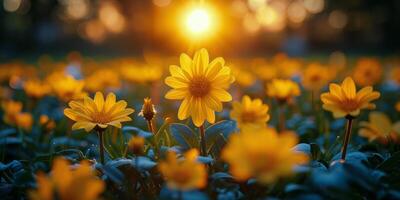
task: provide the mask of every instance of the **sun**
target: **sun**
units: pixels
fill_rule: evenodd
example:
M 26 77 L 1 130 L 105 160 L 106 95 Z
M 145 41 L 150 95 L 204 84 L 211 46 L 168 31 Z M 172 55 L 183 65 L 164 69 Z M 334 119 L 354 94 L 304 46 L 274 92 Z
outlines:
M 211 15 L 209 11 L 207 9 L 203 8 L 195 8 L 188 13 L 185 23 L 187 30 L 191 33 L 198 35 L 206 32 L 210 30 L 211 25 Z

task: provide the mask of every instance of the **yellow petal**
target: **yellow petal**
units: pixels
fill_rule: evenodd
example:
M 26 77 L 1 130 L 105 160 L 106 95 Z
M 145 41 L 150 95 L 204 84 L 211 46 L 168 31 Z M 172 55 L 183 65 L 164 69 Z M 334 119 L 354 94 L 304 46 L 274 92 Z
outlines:
M 172 89 L 168 91 L 165 96 L 166 99 L 182 99 L 188 96 L 188 94 L 187 90 L 179 89 Z
M 347 79 L 346 77 L 342 84 L 342 88 L 344 93 L 347 97 L 351 99 L 355 98 L 356 94 L 356 87 L 354 82 L 352 78 L 351 77 L 347 77 Z
M 180 56 L 180 65 L 184 71 L 185 71 L 190 75 L 191 75 L 192 77 L 193 73 L 191 69 L 192 65 L 192 61 L 190 57 L 186 54 L 182 53 Z
M 109 93 L 107 96 L 104 107 L 104 109 L 106 113 L 110 111 L 110 110 L 116 102 L 116 97 L 114 93 Z
M 165 79 L 165 83 L 169 86 L 173 88 L 187 88 L 189 86 L 187 81 L 186 81 L 183 79 L 176 77 L 170 76 Z
M 190 103 L 191 103 L 189 99 L 187 98 L 185 98 L 182 102 L 179 108 L 178 113 L 178 119 L 183 120 L 187 118 L 190 114 Z
M 213 97 L 214 97 L 218 99 L 223 102 L 228 102 L 232 100 L 232 96 L 226 91 L 221 89 L 215 89 L 211 91 Z
M 96 103 L 97 109 L 98 111 L 102 111 L 104 107 L 104 97 L 102 93 L 100 92 L 96 92 L 94 99 L 95 105 Z

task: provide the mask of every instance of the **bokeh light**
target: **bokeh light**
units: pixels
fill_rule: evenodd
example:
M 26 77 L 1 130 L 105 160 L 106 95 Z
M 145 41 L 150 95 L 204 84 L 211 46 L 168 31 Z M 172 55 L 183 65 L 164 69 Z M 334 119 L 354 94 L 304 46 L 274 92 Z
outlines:
M 200 34 L 210 30 L 211 22 L 210 15 L 209 11 L 204 8 L 197 8 L 191 11 L 190 11 L 187 17 L 185 25 L 188 30 L 188 31 L 194 34 Z

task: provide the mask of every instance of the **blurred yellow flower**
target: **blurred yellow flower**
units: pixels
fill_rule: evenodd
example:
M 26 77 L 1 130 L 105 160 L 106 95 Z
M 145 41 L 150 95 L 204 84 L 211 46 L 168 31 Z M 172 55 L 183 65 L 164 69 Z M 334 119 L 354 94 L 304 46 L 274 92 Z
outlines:
M 225 62 L 223 58 L 219 57 L 210 62 L 208 53 L 206 49 L 201 49 L 195 53 L 193 61 L 187 54 L 181 54 L 180 59 L 180 67 L 175 65 L 170 66 L 170 71 L 171 75 L 165 79 L 165 83 L 172 88 L 164 97 L 168 99 L 176 99 L 183 100 L 178 111 L 178 119 L 183 120 L 191 116 L 194 124 L 198 127 L 202 126 L 205 120 L 211 123 L 215 123 L 215 111 L 219 112 L 222 111 L 222 102 L 228 102 L 232 100 L 232 96 L 226 91 L 234 80 L 230 68 L 225 66 Z
M 251 63 L 252 66 L 256 76 L 262 80 L 265 81 L 269 81 L 273 79 L 278 77 L 278 68 L 268 63 L 266 60 L 262 59 L 258 58 L 260 59 L 254 59 Z
M 76 122 L 72 127 L 72 130 L 84 129 L 89 133 L 93 128 L 104 129 L 110 125 L 121 129 L 121 122 L 131 121 L 131 119 L 128 115 L 134 112 L 134 109 L 126 108 L 127 102 L 123 100 L 116 102 L 116 97 L 114 93 L 109 93 L 105 100 L 102 92 L 97 92 L 93 100 L 89 97 L 84 97 L 84 100 L 73 101 L 69 102 L 70 108 L 65 108 L 64 113 L 67 117 Z
M 196 160 L 198 156 L 198 152 L 195 148 L 185 153 L 184 159 L 178 159 L 176 153 L 171 151 L 167 155 L 167 160 L 159 163 L 158 167 L 165 180 L 167 181 L 167 186 L 172 189 L 176 189 L 184 191 L 189 190 L 202 188 L 206 185 L 207 181 L 207 174 L 205 165 L 200 163 Z
M 400 141 L 400 122 L 393 124 L 389 117 L 383 113 L 379 112 L 373 112 L 369 114 L 369 122 L 364 122 L 366 121 L 360 122 L 360 124 L 359 135 L 366 138 L 371 142 L 372 141 L 377 140 L 380 142 L 385 144 L 389 142 L 389 141 L 398 142 Z
M 47 83 L 36 80 L 29 80 L 25 82 L 23 87 L 27 95 L 34 98 L 39 99 L 51 93 L 51 87 Z
M 132 137 L 131 137 L 128 143 L 128 149 L 133 153 L 136 155 L 141 155 L 143 152 L 143 150 L 145 142 L 145 138 L 143 137 L 138 136 L 134 136 Z
M 292 99 L 292 98 L 300 95 L 300 89 L 297 83 L 291 80 L 287 79 L 273 79 L 271 82 L 267 83 L 266 92 L 269 97 L 277 99 L 280 103 L 286 102 Z
M 232 174 L 237 180 L 244 181 L 250 178 L 256 178 L 260 183 L 269 184 L 274 182 L 281 177 L 286 177 L 292 175 L 295 165 L 304 164 L 308 162 L 308 158 L 306 154 L 294 151 L 292 148 L 297 144 L 298 140 L 297 135 L 291 132 L 286 132 L 279 134 L 274 129 L 268 128 L 246 128 L 241 130 L 239 133 L 231 135 L 226 146 L 222 151 L 222 159 L 228 162 Z
M 90 92 L 105 91 L 108 89 L 117 89 L 121 87 L 121 82 L 119 76 L 120 75 L 113 70 L 109 69 L 100 69 L 93 72 L 85 79 L 85 90 L 86 90 Z
M 8 100 L 2 102 L 2 108 L 4 112 L 3 120 L 7 123 L 11 124 L 15 123 L 16 119 L 16 115 L 20 113 L 22 110 L 22 103 L 17 101 Z
M 151 65 L 140 66 L 130 65 L 126 65 L 128 66 L 123 66 L 121 69 L 121 75 L 128 81 L 135 83 L 140 83 L 142 84 L 155 82 L 159 80 L 161 80 L 160 79 L 162 75 L 162 69 L 159 67 Z
M 17 127 L 21 127 L 23 129 L 28 131 L 31 130 L 33 123 L 33 118 L 31 114 L 26 112 L 22 112 L 24 113 L 19 113 L 16 115 L 16 119 L 15 124 Z
M 356 66 L 354 70 L 353 75 L 354 80 L 358 85 L 363 86 L 370 86 L 374 85 L 380 81 L 382 76 L 382 68 L 380 63 L 377 59 L 371 58 L 362 58 L 357 61 Z
M 39 122 L 42 127 L 47 130 L 52 130 L 54 129 L 56 125 L 54 120 L 50 119 L 47 115 L 40 115 Z
M 4 114 L 3 118 L 4 122 L 5 122 L 10 125 L 20 127 L 25 130 L 30 130 L 32 126 L 33 122 L 33 119 L 31 114 L 30 113 L 22 112 L 22 103 L 20 102 L 9 100 L 10 101 L 5 101 L 2 103 L 2 107 L 4 111 Z
M 230 117 L 235 120 L 237 121 L 239 129 L 240 128 L 247 126 L 251 126 L 264 127 L 266 126 L 266 122 L 268 121 L 270 117 L 268 113 L 269 107 L 260 100 L 262 99 L 256 99 L 252 100 L 249 96 L 245 95 L 242 99 L 242 102 L 233 102 L 233 108 L 231 112 L 230 113 Z
M 303 74 L 302 83 L 305 89 L 312 91 L 318 91 L 328 83 L 332 78 L 331 70 L 327 67 L 320 65 L 322 64 L 316 63 L 312 63 L 304 70 Z
M 39 172 L 36 177 L 37 183 L 37 189 L 29 192 L 28 194 L 31 200 L 51 200 L 55 199 L 62 200 L 97 200 L 105 188 L 105 183 L 100 179 L 96 177 L 95 171 L 91 167 L 89 162 L 85 160 L 80 162 L 80 165 L 74 169 L 72 169 L 69 162 L 61 157 L 59 157 L 54 160 L 52 170 L 49 177 L 44 172 Z
M 84 99 L 82 98 L 86 96 L 86 94 L 87 93 L 83 92 L 84 82 L 83 80 L 77 80 L 72 77 L 72 76 L 67 75 L 65 76 L 61 76 L 56 79 L 52 80 L 53 81 L 48 83 L 52 86 L 53 91 L 59 99 L 60 99 L 65 102 L 67 102 L 73 100 Z
M 393 67 L 393 70 L 392 68 L 390 75 L 391 73 L 391 79 L 395 81 L 396 83 L 396 84 L 400 85 L 400 66 L 396 66 L 398 67 Z
M 321 95 L 321 99 L 323 103 L 323 108 L 328 111 L 332 112 L 334 117 L 337 118 L 350 116 L 355 117 L 359 115 L 361 109 L 374 109 L 376 105 L 370 102 L 377 99 L 380 97 L 380 93 L 372 90 L 374 89 L 370 86 L 362 88 L 361 90 L 357 92 L 355 84 L 352 78 L 348 77 L 339 85 L 334 83 L 330 84 L 329 89 L 330 91 Z
M 232 73 L 234 76 L 236 80 L 235 80 L 240 86 L 245 87 L 249 87 L 253 85 L 255 83 L 256 79 L 254 75 L 248 71 L 243 69 L 241 69 L 238 67 L 231 67 L 232 71 Z

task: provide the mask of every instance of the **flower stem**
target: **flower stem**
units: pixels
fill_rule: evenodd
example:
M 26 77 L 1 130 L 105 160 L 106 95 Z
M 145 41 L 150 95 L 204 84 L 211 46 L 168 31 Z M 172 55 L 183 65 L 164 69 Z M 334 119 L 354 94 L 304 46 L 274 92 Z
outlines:
M 347 147 L 349 143 L 352 129 L 352 125 L 353 121 L 354 118 L 350 116 L 349 116 L 345 118 L 347 119 L 346 129 L 345 136 L 344 138 L 342 150 L 341 161 L 345 161 L 347 149 Z
M 200 134 L 200 138 L 201 152 L 201 156 L 207 156 L 207 151 L 206 146 L 205 135 L 204 124 L 199 127 Z
M 101 164 L 105 165 L 104 164 L 104 130 L 100 130 L 99 128 L 98 132 L 99 142 L 99 146 L 100 160 Z
M 149 132 L 150 132 L 154 135 L 155 134 L 153 124 L 151 120 L 146 120 L 147 122 Z
M 285 131 L 286 127 L 285 126 L 285 113 L 284 106 L 285 105 L 281 104 L 279 106 L 279 131 L 281 132 Z

